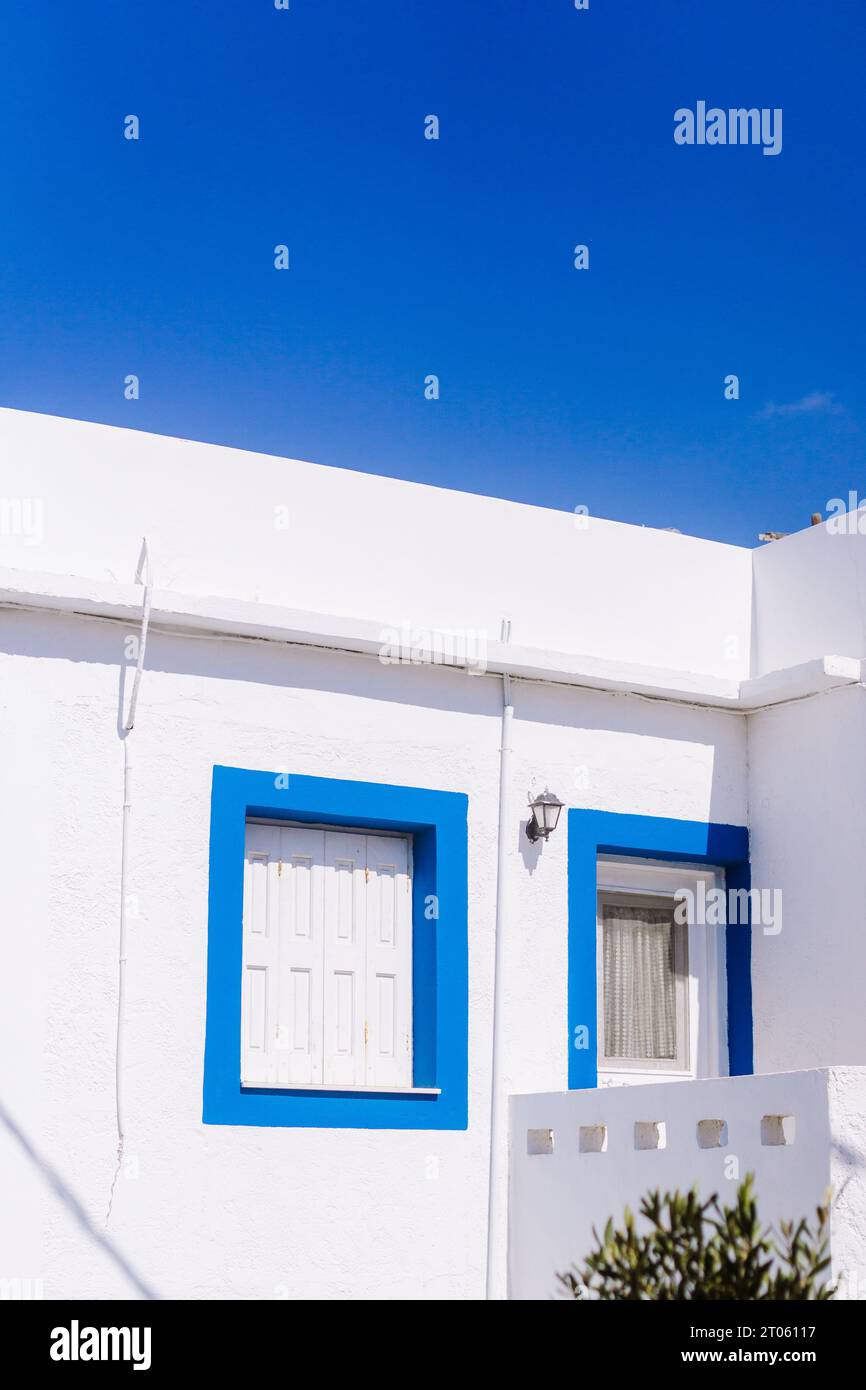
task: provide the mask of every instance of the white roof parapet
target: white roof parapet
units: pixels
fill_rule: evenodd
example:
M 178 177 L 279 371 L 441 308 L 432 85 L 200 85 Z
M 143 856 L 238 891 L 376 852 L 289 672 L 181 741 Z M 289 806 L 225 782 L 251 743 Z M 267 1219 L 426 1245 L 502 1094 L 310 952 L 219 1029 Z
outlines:
M 744 681 L 697 673 L 486 641 L 470 656 L 452 653 L 431 663 L 496 675 L 506 673 L 514 677 L 738 711 L 750 711 L 862 682 L 864 675 L 860 658 L 827 655 Z M 154 590 L 151 614 L 151 628 L 206 635 L 245 638 L 379 656 L 395 628 L 384 622 L 316 613 L 224 597 L 206 597 Z M 0 608 L 64 613 L 138 624 L 142 593 L 138 585 L 0 568 Z

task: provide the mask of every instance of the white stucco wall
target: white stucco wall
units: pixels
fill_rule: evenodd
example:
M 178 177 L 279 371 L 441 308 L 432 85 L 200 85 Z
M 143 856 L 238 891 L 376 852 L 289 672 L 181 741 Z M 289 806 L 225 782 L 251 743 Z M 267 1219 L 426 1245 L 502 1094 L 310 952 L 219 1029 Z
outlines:
M 863 981 L 866 976 L 866 908 L 863 901 L 862 869 L 866 831 L 866 693 L 860 685 L 749 716 L 749 801 L 753 885 L 782 891 L 783 929 L 777 936 L 753 932 L 753 986 L 755 1002 L 755 1068 L 763 1072 L 817 1065 L 866 1064 L 866 1029 L 863 1011 Z
M 219 640 L 185 640 L 153 633 L 130 753 L 135 777 L 129 889 L 141 911 L 130 923 L 126 1063 L 127 1150 L 139 1175 L 120 1178 L 108 1234 L 162 1296 L 477 1297 L 483 1288 L 500 681 L 436 669 L 381 666 L 374 659 Z M 469 791 L 470 892 L 470 1125 L 467 1133 L 227 1129 L 201 1125 L 210 776 L 213 763 Z M 8 612 L 0 614 L 4 808 L 13 852 L 4 885 L 8 916 L 16 923 L 14 970 L 4 977 L 2 1094 L 33 1142 L 54 1163 L 101 1229 L 114 1165 L 114 1046 L 122 763 L 117 723 L 124 627 L 103 620 Z M 560 1088 L 566 1080 L 566 838 L 564 826 L 540 852 L 520 836 L 527 791 L 548 782 L 570 804 L 742 823 L 746 808 L 743 716 L 738 715 L 516 683 L 505 975 L 505 1083 L 512 1090 Z M 15 1182 L 2 1187 L 17 1229 L 24 1276 L 43 1278 L 46 1296 L 123 1294 L 129 1287 L 42 1182 L 34 1184 L 32 1164 L 15 1160 Z M 14 1196 L 25 1177 L 42 1224 Z
M 866 512 L 853 512 L 838 520 L 828 521 L 787 537 L 778 542 L 758 547 L 753 553 L 754 586 L 752 636 L 752 675 L 756 675 L 794 665 L 821 652 L 858 656 L 866 654 Z
M 751 553 L 744 549 L 654 530 L 565 513 L 288 459 L 25 412 L 0 410 L 0 498 L 40 499 L 44 514 L 40 541 L 0 528 L 0 565 L 97 578 L 131 579 L 144 533 L 153 546 L 158 585 L 187 593 L 253 600 L 324 613 L 499 637 L 501 618 L 510 617 L 514 644 L 735 678 L 747 674 L 750 640 Z M 543 595 L 532 566 L 544 559 Z M 287 514 L 288 530 L 276 525 Z

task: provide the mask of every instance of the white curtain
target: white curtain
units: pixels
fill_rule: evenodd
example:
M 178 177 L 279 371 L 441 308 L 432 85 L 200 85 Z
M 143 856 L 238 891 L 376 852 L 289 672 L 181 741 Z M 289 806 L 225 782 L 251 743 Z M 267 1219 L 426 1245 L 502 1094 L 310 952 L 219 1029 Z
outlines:
M 603 945 L 604 1051 L 607 1058 L 675 1060 L 677 1055 L 676 1020 L 676 987 L 673 909 L 604 904 L 602 909 Z

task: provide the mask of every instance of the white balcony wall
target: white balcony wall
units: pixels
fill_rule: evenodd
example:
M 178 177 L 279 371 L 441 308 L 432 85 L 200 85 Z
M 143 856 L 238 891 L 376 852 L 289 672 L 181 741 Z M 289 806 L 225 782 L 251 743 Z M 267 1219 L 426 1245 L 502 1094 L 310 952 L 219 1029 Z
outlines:
M 582 1262 L 593 1247 L 593 1227 L 601 1231 L 610 1216 L 620 1225 L 626 1204 L 637 1212 L 642 1195 L 654 1189 L 685 1191 L 696 1185 L 704 1198 L 716 1192 L 723 1202 L 732 1200 L 739 1178 L 754 1172 L 761 1218 L 767 1223 L 813 1215 L 816 1207 L 832 1189 L 831 1239 L 834 1277 L 840 1280 L 840 1294 L 866 1298 L 866 1174 L 862 1157 L 866 1143 L 866 1068 L 839 1068 L 747 1077 L 511 1097 L 510 1111 L 509 1296 L 528 1301 L 556 1296 L 556 1274 Z M 661 1147 L 639 1147 L 658 1138 Z M 717 1138 L 717 1147 L 700 1146 Z

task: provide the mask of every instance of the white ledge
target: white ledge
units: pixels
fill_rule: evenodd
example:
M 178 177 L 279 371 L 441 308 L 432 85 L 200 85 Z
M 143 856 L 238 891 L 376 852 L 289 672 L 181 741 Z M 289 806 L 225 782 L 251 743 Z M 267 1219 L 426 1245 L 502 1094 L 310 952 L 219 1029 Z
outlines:
M 743 681 L 740 687 L 739 705 L 748 710 L 805 697 L 842 686 L 859 683 L 862 678 L 862 662 L 856 658 L 836 656 L 824 656 L 781 671 L 775 671 Z
M 485 659 L 442 660 L 431 663 L 477 676 L 508 674 L 514 677 L 741 711 L 754 710 L 861 682 L 864 677 L 859 657 L 821 656 L 795 666 L 744 680 L 539 649 L 491 641 L 477 654 Z M 155 589 L 152 600 L 151 623 L 156 628 L 218 636 L 231 636 L 379 656 L 394 627 L 373 620 L 321 614 L 233 598 L 188 595 Z M 142 586 L 0 568 L 0 607 L 66 613 L 122 621 L 137 626 L 141 619 Z
M 241 1086 L 242 1090 L 266 1091 L 319 1092 L 337 1094 L 352 1094 L 356 1093 L 386 1095 L 407 1095 L 432 1096 L 441 1095 L 441 1088 L 429 1087 L 404 1087 L 341 1085 L 332 1083 L 257 1083 L 242 1081 Z

